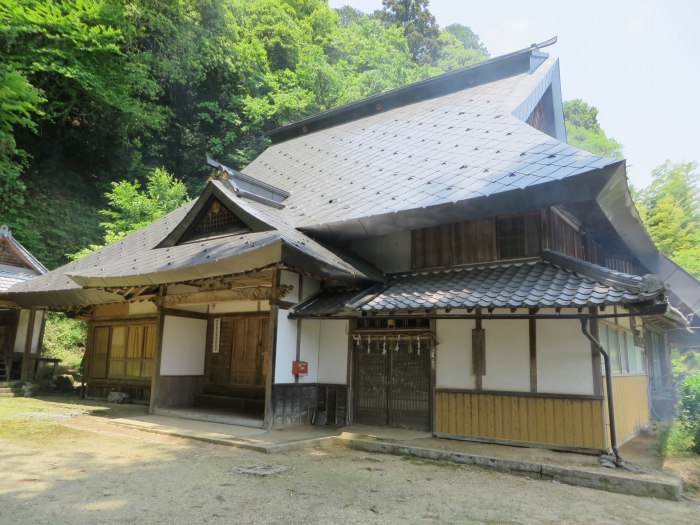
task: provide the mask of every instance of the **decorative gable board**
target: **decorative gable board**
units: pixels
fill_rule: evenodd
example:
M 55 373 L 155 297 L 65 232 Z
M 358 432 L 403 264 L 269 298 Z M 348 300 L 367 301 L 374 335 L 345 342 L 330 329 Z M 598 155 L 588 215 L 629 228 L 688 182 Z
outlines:
M 0 242 L 0 264 L 4 264 L 12 266 L 22 267 L 23 268 L 28 267 L 27 263 L 18 256 L 16 250 L 6 242 Z
M 178 242 L 185 242 L 219 234 L 248 233 L 252 231 L 250 227 L 232 212 L 216 198 L 212 197 L 192 223 Z

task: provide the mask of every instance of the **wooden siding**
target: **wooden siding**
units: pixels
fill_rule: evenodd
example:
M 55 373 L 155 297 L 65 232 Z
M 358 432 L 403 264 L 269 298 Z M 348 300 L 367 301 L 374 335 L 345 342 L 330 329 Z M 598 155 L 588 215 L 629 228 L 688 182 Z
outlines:
M 620 444 L 633 437 L 640 429 L 648 424 L 650 420 L 648 390 L 648 380 L 646 375 L 627 375 L 617 376 L 613 375 L 612 382 L 613 396 L 617 439 Z M 609 424 L 606 409 L 606 429 Z M 606 439 L 608 439 L 609 432 L 606 430 Z
M 605 445 L 603 431 L 603 399 L 568 396 L 550 396 L 526 395 L 519 393 L 483 393 L 440 389 L 435 392 L 435 433 L 440 434 L 477 438 L 488 440 L 524 442 L 535 444 L 553 445 L 568 448 L 603 449 Z
M 343 385 L 305 384 L 285 384 L 273 386 L 272 398 L 273 428 L 284 428 L 299 425 L 310 424 L 314 413 L 319 410 L 326 410 L 327 424 L 343 426 L 347 423 L 347 387 Z
M 548 210 L 547 214 L 548 220 L 548 245 L 549 249 L 571 256 L 586 260 L 587 256 L 582 235 L 580 231 L 559 215 L 556 211 Z
M 156 406 L 159 408 L 183 408 L 192 407 L 194 404 L 195 395 L 202 392 L 203 380 L 203 376 L 160 376 L 156 396 Z

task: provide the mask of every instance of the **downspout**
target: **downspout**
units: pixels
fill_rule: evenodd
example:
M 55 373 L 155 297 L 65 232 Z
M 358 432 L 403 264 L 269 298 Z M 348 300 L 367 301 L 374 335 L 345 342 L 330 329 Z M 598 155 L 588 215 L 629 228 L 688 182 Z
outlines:
M 609 356 L 600 343 L 590 332 L 588 325 L 589 317 L 580 318 L 582 332 L 587 339 L 589 339 L 594 346 L 600 353 L 603 357 L 605 372 L 605 378 L 607 394 L 607 399 L 610 429 L 610 433 L 611 447 L 615 458 L 614 462 L 616 466 L 621 467 L 624 463 L 617 446 L 616 431 L 614 413 L 613 394 L 612 389 L 611 368 L 609 360 Z

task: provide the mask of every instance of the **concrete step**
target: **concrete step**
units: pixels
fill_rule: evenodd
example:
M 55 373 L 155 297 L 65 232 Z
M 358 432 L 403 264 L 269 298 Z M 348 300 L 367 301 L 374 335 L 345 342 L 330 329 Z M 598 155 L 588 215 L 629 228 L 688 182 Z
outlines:
M 13 393 L 13 391 L 11 387 L 0 387 L 0 394 L 6 393 L 5 394 L 11 393 L 9 394 Z
M 252 414 L 262 414 L 264 411 L 264 399 L 240 397 L 210 394 L 199 394 L 195 396 L 194 406 L 201 408 L 211 408 L 237 410 Z
M 0 392 L 0 397 L 18 397 L 13 393 L 12 392 L 8 393 Z

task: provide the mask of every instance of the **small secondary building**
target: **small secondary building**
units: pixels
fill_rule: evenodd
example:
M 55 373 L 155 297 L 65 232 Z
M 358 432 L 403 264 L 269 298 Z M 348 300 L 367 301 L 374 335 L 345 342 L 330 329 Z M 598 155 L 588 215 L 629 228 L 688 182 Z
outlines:
M 644 230 L 630 198 L 623 160 L 598 157 L 566 144 L 557 60 L 532 47 L 313 116 L 270 132 L 272 145 L 240 173 L 210 159 L 214 174 L 200 198 L 107 247 L 31 281 L 13 286 L 11 295 L 22 306 L 70 310 L 91 322 L 85 373 L 89 395 L 100 396 L 115 388 L 148 402 L 155 413 L 185 407 L 219 406 L 252 415 L 257 425 L 274 428 L 325 421 L 330 424 L 362 423 L 424 429 L 441 436 L 572 449 L 600 450 L 612 447 L 607 382 L 613 394 L 618 438 L 625 439 L 650 420 L 650 380 L 660 388 L 669 378 L 664 330 L 668 327 L 687 329 L 687 318 L 700 307 L 699 283 L 660 254 Z
M 46 312 L 42 309 L 22 308 L 8 296 L 8 289 L 15 284 L 25 282 L 48 271 L 43 265 L 14 238 L 8 226 L 3 224 L 0 228 L 0 382 L 18 379 L 32 379 L 37 367 L 38 361 L 41 357 L 41 343 Z

